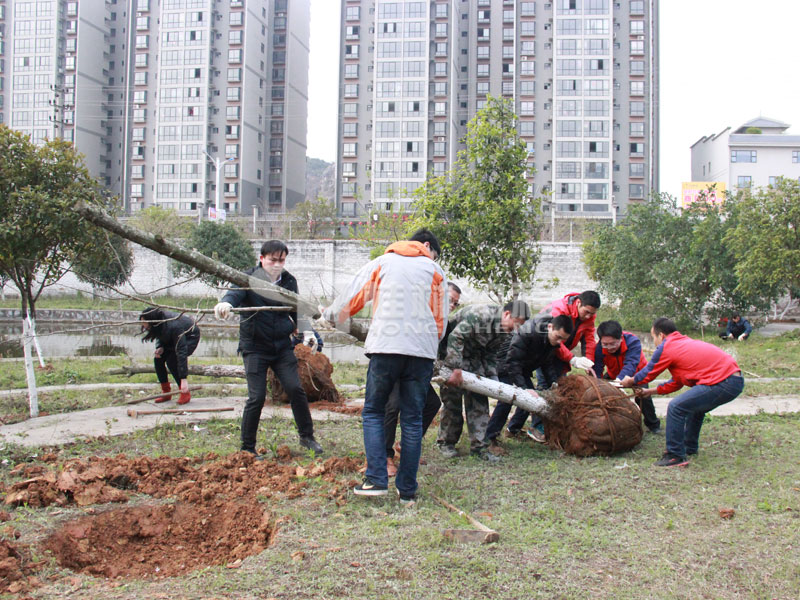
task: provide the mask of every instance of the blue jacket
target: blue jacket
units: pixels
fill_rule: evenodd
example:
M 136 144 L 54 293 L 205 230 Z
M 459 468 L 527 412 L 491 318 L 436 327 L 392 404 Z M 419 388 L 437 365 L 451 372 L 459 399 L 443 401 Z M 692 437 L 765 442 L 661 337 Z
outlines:
M 742 317 L 741 317 L 738 323 L 734 323 L 733 319 L 729 319 L 726 330 L 726 335 L 732 334 L 736 337 L 738 337 L 744 333 L 748 335 L 752 332 L 752 327 L 748 320 Z

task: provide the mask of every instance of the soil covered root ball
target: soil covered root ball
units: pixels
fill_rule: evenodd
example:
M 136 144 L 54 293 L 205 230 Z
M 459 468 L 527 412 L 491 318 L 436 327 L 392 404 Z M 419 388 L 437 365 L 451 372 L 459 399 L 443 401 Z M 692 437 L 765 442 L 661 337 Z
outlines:
M 293 349 L 298 361 L 298 375 L 309 402 L 327 402 L 334 403 L 341 402 L 340 396 L 331 378 L 333 366 L 328 358 L 320 352 L 315 352 L 303 344 L 299 344 Z M 271 390 L 273 402 L 287 404 L 291 401 L 271 369 L 266 377 Z
M 633 400 L 629 399 L 624 392 L 603 380 L 584 375 L 568 375 L 559 380 L 548 414 L 543 417 L 547 442 L 549 446 L 577 456 L 607 455 L 626 451 L 638 445 L 643 436 L 641 412 Z

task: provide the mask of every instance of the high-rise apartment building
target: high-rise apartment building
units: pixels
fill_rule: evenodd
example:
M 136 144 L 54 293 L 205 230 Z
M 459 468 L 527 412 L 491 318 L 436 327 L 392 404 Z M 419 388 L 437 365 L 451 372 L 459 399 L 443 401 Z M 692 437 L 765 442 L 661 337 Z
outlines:
M 549 199 L 545 206 L 559 216 L 613 218 L 631 202 L 642 200 L 658 186 L 656 151 L 658 144 L 657 0 L 393 0 L 342 0 L 340 79 L 337 206 L 342 216 L 354 216 L 369 211 L 402 211 L 428 173 L 442 174 L 452 167 L 468 123 L 490 95 L 512 99 L 519 119 L 519 132 L 529 151 L 531 194 Z
M 192 214 L 219 200 L 221 208 L 244 215 L 285 211 L 304 199 L 310 0 L 0 0 L 0 73 L 0 114 L 8 125 L 31 135 L 34 141 L 60 136 L 72 141 L 86 156 L 87 166 L 133 213 L 154 203 Z

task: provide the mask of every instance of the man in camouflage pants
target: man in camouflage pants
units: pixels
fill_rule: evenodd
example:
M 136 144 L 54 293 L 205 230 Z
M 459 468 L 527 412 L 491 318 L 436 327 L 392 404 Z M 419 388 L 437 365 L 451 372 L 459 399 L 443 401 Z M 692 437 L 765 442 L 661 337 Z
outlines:
M 498 462 L 500 458 L 487 452 L 488 444 L 486 433 L 489 420 L 489 405 L 487 396 L 464 391 L 457 387 L 462 383 L 462 370 L 497 380 L 498 353 L 511 334 L 531 316 L 527 303 L 515 300 L 502 307 L 495 305 L 478 305 L 466 307 L 451 317 L 451 325 L 456 321 L 448 340 L 444 365 L 453 371 L 441 393 L 443 406 L 437 443 L 442 454 L 450 459 L 459 456 L 455 446 L 459 440 L 463 426 L 462 407 L 461 399 L 463 394 L 467 425 L 470 438 L 470 453 L 490 462 Z

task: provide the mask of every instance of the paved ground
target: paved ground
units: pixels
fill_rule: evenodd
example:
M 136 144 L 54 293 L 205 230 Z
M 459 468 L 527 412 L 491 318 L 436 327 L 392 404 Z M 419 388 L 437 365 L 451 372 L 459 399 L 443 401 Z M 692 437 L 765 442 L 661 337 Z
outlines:
M 6 442 L 31 447 L 62 444 L 88 437 L 122 435 L 144 429 L 151 429 L 165 423 L 197 423 L 213 418 L 240 418 L 245 400 L 245 396 L 194 398 L 185 408 L 219 408 L 232 407 L 234 411 L 222 412 L 194 413 L 163 415 L 146 415 L 133 418 L 127 415 L 128 407 L 139 411 L 177 407 L 173 401 L 162 404 L 146 403 L 133 406 L 118 406 L 40 417 L 0 427 L 0 438 Z M 754 414 L 762 411 L 770 413 L 800 412 L 800 396 L 765 396 L 740 398 L 720 407 L 711 413 L 717 415 L 744 414 Z M 312 409 L 313 419 L 317 421 L 351 419 L 358 417 Z M 288 419 L 292 418 L 290 408 L 267 406 L 262 413 L 262 419 L 276 415 Z M 669 398 L 654 397 L 654 402 L 659 415 L 664 416 Z M 364 400 L 353 400 L 352 404 L 362 404 Z

